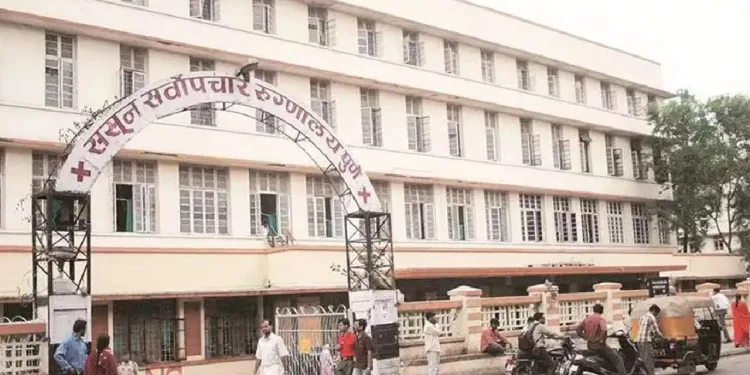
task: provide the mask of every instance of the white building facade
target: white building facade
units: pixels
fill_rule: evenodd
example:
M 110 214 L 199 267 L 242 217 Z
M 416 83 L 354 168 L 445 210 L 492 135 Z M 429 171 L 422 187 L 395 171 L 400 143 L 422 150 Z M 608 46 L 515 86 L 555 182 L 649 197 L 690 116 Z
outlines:
M 635 283 L 648 274 L 689 274 L 694 261 L 709 278 L 737 274 L 742 267 L 736 257 L 675 256 L 676 240 L 664 221 L 647 213 L 647 202 L 668 198 L 649 165 L 649 126 L 645 120 L 645 105 L 669 96 L 661 87 L 659 63 L 458 0 L 371 1 L 357 0 L 110 0 L 28 1 L 0 0 L 0 253 L 0 302 L 7 314 L 24 309 L 19 303 L 30 289 L 30 193 L 41 185 L 64 146 L 59 134 L 83 119 L 80 111 L 129 94 L 152 82 L 190 71 L 234 71 L 250 58 L 260 61 L 256 77 L 275 84 L 285 94 L 308 104 L 344 139 L 367 172 L 392 219 L 397 279 L 408 300 L 433 298 L 469 279 L 489 295 L 508 295 L 554 275 L 556 284 L 573 291 L 597 277 Z M 237 317 L 269 315 L 277 306 L 334 303 L 344 296 L 346 279 L 331 266 L 344 265 L 343 212 L 319 172 L 296 144 L 275 134 L 275 120 L 258 112 L 258 122 L 204 105 L 157 122 L 136 136 L 92 189 L 94 330 L 113 334 L 115 351 L 138 352 L 143 362 L 191 361 L 251 354 L 252 346 L 222 344 L 213 328 L 218 320 L 231 321 L 240 332 L 254 324 Z M 160 335 L 124 338 L 149 316 L 181 317 L 185 334 L 159 353 L 141 349 Z M 264 224 L 295 240 L 292 245 L 269 247 Z

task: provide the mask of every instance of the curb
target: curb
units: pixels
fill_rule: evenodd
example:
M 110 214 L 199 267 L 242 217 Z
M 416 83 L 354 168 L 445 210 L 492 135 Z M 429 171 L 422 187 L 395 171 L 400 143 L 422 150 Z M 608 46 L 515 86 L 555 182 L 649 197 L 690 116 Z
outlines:
M 721 358 L 728 357 L 739 356 L 741 355 L 750 354 L 750 348 L 745 347 L 747 348 L 736 348 L 721 354 Z

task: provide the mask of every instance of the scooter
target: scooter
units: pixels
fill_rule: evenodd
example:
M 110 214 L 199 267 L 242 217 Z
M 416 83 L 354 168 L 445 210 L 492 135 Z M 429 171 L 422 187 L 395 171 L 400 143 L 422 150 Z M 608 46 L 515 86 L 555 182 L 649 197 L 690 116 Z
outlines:
M 531 353 L 527 353 L 517 352 L 506 361 L 506 374 L 517 375 L 534 375 L 542 373 L 540 366 Z M 570 338 L 564 339 L 560 348 L 547 349 L 547 351 L 555 364 L 555 373 L 558 374 L 561 369 L 566 367 L 566 363 L 569 363 L 575 355 L 575 346 L 573 342 Z
M 587 350 L 581 350 L 576 354 L 566 370 L 562 373 L 568 375 L 617 375 L 617 371 L 606 358 L 602 358 L 595 353 Z M 622 330 L 618 330 L 614 334 L 607 336 L 618 340 L 620 347 L 618 353 L 623 360 L 626 370 L 629 375 L 646 375 L 646 370 L 644 364 L 635 345 L 630 339 L 626 332 Z

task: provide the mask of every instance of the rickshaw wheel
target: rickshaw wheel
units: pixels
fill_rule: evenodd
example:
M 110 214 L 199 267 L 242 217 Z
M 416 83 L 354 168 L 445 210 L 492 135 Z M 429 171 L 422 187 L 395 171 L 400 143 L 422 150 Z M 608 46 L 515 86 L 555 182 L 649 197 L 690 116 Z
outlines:
M 678 375 L 696 375 L 697 371 L 697 367 L 694 361 L 692 360 L 688 360 L 683 363 L 683 365 L 678 367 Z
M 705 366 L 708 371 L 715 371 L 718 365 L 718 362 L 713 362 L 711 363 L 707 363 Z

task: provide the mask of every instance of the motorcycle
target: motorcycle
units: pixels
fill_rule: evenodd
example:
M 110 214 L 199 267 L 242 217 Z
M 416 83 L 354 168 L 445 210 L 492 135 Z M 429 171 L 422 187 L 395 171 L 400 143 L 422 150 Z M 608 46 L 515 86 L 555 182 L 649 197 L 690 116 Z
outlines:
M 512 355 L 506 362 L 506 374 L 517 375 L 534 375 L 542 373 L 541 366 L 530 352 L 519 352 Z M 547 349 L 547 352 L 555 364 L 555 374 L 560 373 L 561 369 L 566 368 L 566 363 L 570 362 L 575 354 L 575 346 L 573 342 L 570 338 L 566 338 L 562 343 L 560 348 Z
M 605 358 L 600 357 L 596 353 L 586 350 L 581 350 L 576 353 L 566 370 L 561 373 L 567 375 L 617 375 L 617 372 L 613 365 Z M 608 337 L 617 339 L 621 348 L 617 352 L 623 360 L 626 370 L 629 375 L 646 375 L 646 370 L 635 345 L 630 339 L 626 332 L 622 330 L 618 330 L 613 334 Z

